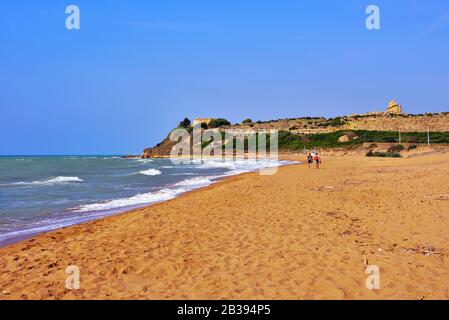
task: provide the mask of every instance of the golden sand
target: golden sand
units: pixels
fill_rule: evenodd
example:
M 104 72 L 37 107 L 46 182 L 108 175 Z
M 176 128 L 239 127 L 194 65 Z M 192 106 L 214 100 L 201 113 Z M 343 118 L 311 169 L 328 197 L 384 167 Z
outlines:
M 275 176 L 264 176 L 252 173 L 229 178 L 210 187 L 186 194 L 176 199 L 123 214 L 37 236 L 21 243 L 0 249 L 0 299 L 284 299 L 449 299 L 449 154 L 437 153 L 406 159 L 376 159 L 353 155 L 324 157 L 322 170 L 308 169 L 306 165 L 296 165 L 280 168 Z M 364 284 L 368 276 L 365 272 L 366 265 L 377 265 L 380 269 L 381 289 L 369 291 Z M 66 268 L 69 264 L 78 266 L 81 273 L 81 289 L 66 290 Z

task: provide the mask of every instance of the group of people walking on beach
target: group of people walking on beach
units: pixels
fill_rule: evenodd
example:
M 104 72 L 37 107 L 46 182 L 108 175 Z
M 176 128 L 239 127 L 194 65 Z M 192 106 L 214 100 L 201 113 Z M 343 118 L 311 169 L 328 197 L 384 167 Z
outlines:
M 315 163 L 316 170 L 320 168 L 321 160 L 321 159 L 318 153 L 316 152 L 309 152 L 307 156 L 307 161 L 309 169 L 310 168 L 312 168 L 314 161 Z

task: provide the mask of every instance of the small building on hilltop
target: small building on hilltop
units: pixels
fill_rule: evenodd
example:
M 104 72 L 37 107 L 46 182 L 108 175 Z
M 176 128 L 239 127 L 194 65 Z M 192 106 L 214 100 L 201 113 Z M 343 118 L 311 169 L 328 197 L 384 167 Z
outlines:
M 404 113 L 402 105 L 400 105 L 394 100 L 392 100 L 388 105 L 386 112 L 386 114 L 402 114 Z

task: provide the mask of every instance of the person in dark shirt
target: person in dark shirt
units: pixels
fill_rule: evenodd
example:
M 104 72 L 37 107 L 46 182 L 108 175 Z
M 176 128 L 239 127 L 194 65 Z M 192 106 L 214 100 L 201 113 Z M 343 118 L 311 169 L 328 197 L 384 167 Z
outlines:
M 311 168 L 313 164 L 313 157 L 311 153 L 309 153 L 307 157 L 307 159 L 308 167 Z

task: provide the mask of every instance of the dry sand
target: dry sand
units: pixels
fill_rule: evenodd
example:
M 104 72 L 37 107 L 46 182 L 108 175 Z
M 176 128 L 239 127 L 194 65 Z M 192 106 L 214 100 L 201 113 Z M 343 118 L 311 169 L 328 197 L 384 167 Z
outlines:
M 186 194 L 176 199 L 120 215 L 44 234 L 18 244 L 0 249 L 0 299 L 279 299 L 449 299 L 449 154 L 440 153 L 404 159 L 376 159 L 353 155 L 325 157 L 322 170 L 310 170 L 304 164 L 281 168 L 275 176 L 263 176 L 253 173 L 233 177 L 207 188 Z M 365 264 L 379 266 L 381 273 L 381 290 L 366 289 Z M 81 270 L 81 290 L 67 290 L 65 268 L 76 264 Z

